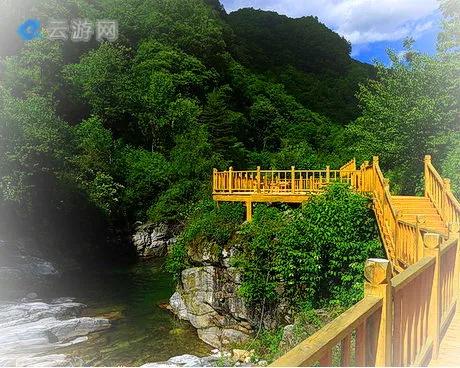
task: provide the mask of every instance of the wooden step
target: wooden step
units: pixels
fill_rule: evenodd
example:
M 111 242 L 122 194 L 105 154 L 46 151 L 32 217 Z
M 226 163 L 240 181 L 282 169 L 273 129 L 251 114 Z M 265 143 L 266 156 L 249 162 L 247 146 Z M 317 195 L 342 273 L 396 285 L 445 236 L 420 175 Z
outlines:
M 392 196 L 392 200 L 396 203 L 396 202 L 399 203 L 416 204 L 429 203 L 431 204 L 431 200 L 429 198 L 423 197 L 404 197 Z
M 405 215 L 418 215 L 420 214 L 432 216 L 439 216 L 439 214 L 435 208 L 403 208 L 398 207 L 398 208 L 404 216 Z
M 422 215 L 425 219 L 426 223 L 436 223 L 440 222 L 441 224 L 445 224 L 440 216 L 436 214 L 436 215 L 422 213 L 412 214 L 408 214 L 404 212 L 403 211 L 401 218 L 404 221 L 411 222 L 415 223 L 417 215 Z
M 428 201 L 429 203 L 430 199 L 428 197 L 412 196 L 393 196 L 391 197 L 395 200 L 399 200 L 416 201 Z

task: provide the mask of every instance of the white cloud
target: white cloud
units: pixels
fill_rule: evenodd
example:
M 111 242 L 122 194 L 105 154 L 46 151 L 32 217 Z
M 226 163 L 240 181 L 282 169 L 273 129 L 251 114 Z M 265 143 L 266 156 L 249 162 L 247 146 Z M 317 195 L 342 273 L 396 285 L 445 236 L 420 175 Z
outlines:
M 274 11 L 294 17 L 298 17 L 306 15 L 317 15 L 319 20 L 343 36 L 355 46 L 380 41 L 392 41 L 411 36 L 417 39 L 425 32 L 434 27 L 433 21 L 428 19 L 435 14 L 439 5 L 437 0 L 317 0 L 313 1 L 303 0 L 223 0 L 227 10 L 231 11 L 244 7 L 251 7 Z

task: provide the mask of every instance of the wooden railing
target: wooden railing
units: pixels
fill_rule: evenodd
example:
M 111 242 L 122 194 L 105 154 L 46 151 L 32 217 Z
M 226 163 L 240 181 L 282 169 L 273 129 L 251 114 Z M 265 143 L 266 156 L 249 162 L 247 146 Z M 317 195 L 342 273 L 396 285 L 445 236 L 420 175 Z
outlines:
M 323 191 L 326 185 L 333 182 L 347 183 L 362 193 L 372 193 L 379 230 L 387 252 L 388 260 L 369 259 L 365 268 L 365 295 L 364 299 L 305 341 L 276 361 L 272 366 L 294 366 L 318 364 L 322 366 L 329 366 L 335 363 L 343 366 L 422 365 L 438 354 L 440 340 L 450 323 L 450 319 L 458 305 L 460 262 L 459 230 L 460 216 L 460 206 L 450 189 L 450 180 L 443 180 L 432 165 L 430 156 L 425 156 L 425 196 L 431 200 L 445 225 L 449 225 L 449 235 L 427 228 L 424 216 L 417 214 L 415 224 L 400 220 L 403 212 L 395 206 L 390 192 L 389 183 L 380 170 L 378 157 L 374 157 L 372 163 L 364 162 L 358 170 L 354 159 L 337 170 L 296 170 L 294 166 L 289 170 L 267 170 L 235 171 L 231 168 L 227 171 L 213 173 L 213 191 L 217 198 L 224 198 L 228 195 L 237 194 L 237 200 L 246 201 L 248 222 L 252 217 L 252 201 L 262 200 L 260 195 L 266 194 L 272 200 L 286 200 L 289 195 L 309 195 Z M 304 197 L 300 196 L 297 200 L 303 201 Z M 250 198 L 253 193 L 256 197 Z
M 236 171 L 231 168 L 227 171 L 221 172 L 214 170 L 213 175 L 213 195 L 222 196 L 236 195 L 238 200 L 246 201 L 248 222 L 252 219 L 252 201 L 260 200 L 264 196 L 269 201 L 288 200 L 289 195 L 300 196 L 295 199 L 299 201 L 306 200 L 305 196 L 322 192 L 329 183 L 336 182 L 346 183 L 363 193 L 372 193 L 378 227 L 389 259 L 392 263 L 395 272 L 401 272 L 406 268 L 420 260 L 422 256 L 422 238 L 425 233 L 434 231 L 425 227 L 423 218 L 418 219 L 416 224 L 401 221 L 402 214 L 401 209 L 397 209 L 394 203 L 390 192 L 389 181 L 383 175 L 379 165 L 379 157 L 374 157 L 372 163 L 365 161 L 358 170 L 354 159 L 344 165 L 338 170 L 332 170 L 328 167 L 324 170 L 296 170 L 294 166 L 289 170 L 262 170 L 258 166 L 256 170 L 244 171 Z M 446 225 L 450 222 L 460 222 L 460 206 L 450 189 L 450 183 L 448 179 L 443 180 L 432 165 L 430 156 L 425 157 L 425 196 L 431 199 Z M 252 195 L 260 196 L 252 199 Z
M 395 272 L 401 272 L 406 268 L 421 259 L 423 255 L 423 234 L 437 232 L 425 226 L 425 219 L 418 215 L 416 225 L 401 220 L 402 212 L 395 206 L 390 192 L 389 181 L 385 179 L 379 166 L 379 158 L 374 156 L 372 164 L 366 161 L 361 166 L 361 191 L 373 193 L 375 211 L 379 230 L 387 252 L 387 257 L 392 262 Z M 446 225 L 451 222 L 460 222 L 460 205 L 450 190 L 449 179 L 442 180 L 436 169 L 432 166 L 430 156 L 425 157 L 425 194 L 434 204 Z M 446 235 L 440 233 L 441 239 L 446 240 Z
M 361 176 L 364 183 L 362 185 L 364 192 L 369 192 L 373 193 L 374 204 L 377 222 L 382 238 L 385 244 L 388 258 L 397 269 L 397 271 L 403 270 L 397 260 L 396 250 L 395 252 L 398 232 L 398 211 L 393 202 L 390 192 L 388 179 L 385 179 L 379 166 L 379 161 L 378 157 L 374 157 L 371 166 L 366 160 L 361 167 Z
M 289 170 L 262 170 L 259 166 L 257 170 L 247 171 L 236 171 L 231 168 L 227 171 L 219 172 L 215 169 L 213 173 L 213 194 L 254 194 L 258 193 L 267 194 L 305 194 L 323 191 L 325 186 L 332 182 L 336 182 L 347 183 L 354 187 L 359 187 L 359 177 L 360 171 L 353 168 L 352 164 L 347 165 L 347 169 L 333 170 L 328 167 L 324 170 L 296 170 L 294 166 Z
M 355 171 L 357 170 L 356 159 L 353 159 L 347 163 L 340 168 L 340 171 Z
M 298 345 L 285 355 L 272 364 L 272 366 L 311 366 L 317 362 L 322 366 L 333 366 L 333 353 L 338 346 L 340 350 L 340 366 L 366 366 L 368 362 L 365 349 L 369 325 L 375 326 L 379 321 L 382 309 L 383 299 L 373 296 L 366 296 L 359 302 L 342 314 L 329 324 L 317 332 L 308 339 Z M 352 349 L 352 340 L 355 340 L 355 349 Z
M 450 223 L 448 240 L 443 241 L 439 233 L 425 233 L 423 237 L 423 257 L 396 276 L 391 279 L 391 264 L 388 260 L 370 259 L 366 262 L 365 270 L 364 299 L 327 325 L 274 362 L 271 366 L 310 366 L 318 362 L 320 366 L 338 365 L 343 366 L 395 366 L 424 365 L 432 358 L 437 358 L 440 341 L 448 326 L 458 304 L 460 259 L 459 234 L 459 223 Z M 354 350 L 349 349 L 353 345 L 350 340 L 354 340 Z M 340 348 L 335 348 L 340 343 Z
M 425 196 L 431 199 L 442 218 L 445 223 L 456 222 L 460 222 L 460 205 L 459 203 L 453 194 L 450 187 L 450 179 L 442 179 L 441 177 L 434 167 L 431 162 L 431 156 L 427 155 L 424 160 L 425 166 Z

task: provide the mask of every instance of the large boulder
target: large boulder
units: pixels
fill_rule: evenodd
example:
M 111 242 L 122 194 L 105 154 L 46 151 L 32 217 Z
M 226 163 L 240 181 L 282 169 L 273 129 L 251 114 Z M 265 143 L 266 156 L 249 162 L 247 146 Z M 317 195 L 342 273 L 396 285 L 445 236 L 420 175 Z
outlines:
M 242 298 L 236 293 L 241 281 L 239 273 L 233 268 L 222 268 L 209 266 L 187 269 L 182 272 L 180 290 L 174 294 L 170 301 L 172 309 L 180 318 L 189 320 L 192 325 L 198 330 L 198 335 L 202 340 L 211 345 L 219 348 L 230 344 L 247 342 L 252 331 L 248 318 L 248 312 Z
M 182 299 L 181 295 L 177 292 L 175 292 L 171 297 L 169 302 L 171 309 L 176 316 L 181 320 L 189 320 L 187 308 L 185 304 Z
M 93 332 L 103 330 L 111 326 L 107 319 L 85 317 L 79 318 L 78 316 L 85 305 L 73 302 L 72 298 L 53 299 L 50 303 L 41 302 L 13 303 L 0 304 L 0 366 L 20 366 L 35 365 L 56 366 L 67 365 L 66 360 L 60 356 L 51 355 L 46 357 L 31 359 L 45 353 L 50 352 L 60 347 L 65 347 L 88 340 L 86 335 Z
M 84 336 L 90 333 L 106 329 L 110 327 L 110 323 L 107 319 L 99 318 L 81 317 L 83 318 L 77 318 L 61 321 L 54 326 L 48 329 L 48 336 L 51 342 L 53 336 L 55 339 L 55 341 L 67 341 L 73 338 L 80 336 Z
M 169 245 L 175 242 L 175 239 L 167 223 L 162 222 L 154 224 L 152 223 L 142 225 L 137 228 L 135 233 L 132 237 L 133 243 L 139 256 L 144 257 L 162 257 L 167 253 Z

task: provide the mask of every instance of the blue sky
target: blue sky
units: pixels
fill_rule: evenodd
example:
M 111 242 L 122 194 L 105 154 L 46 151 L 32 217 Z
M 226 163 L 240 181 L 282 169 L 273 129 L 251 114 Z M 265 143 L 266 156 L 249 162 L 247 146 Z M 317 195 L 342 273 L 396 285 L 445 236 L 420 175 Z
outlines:
M 374 58 L 387 64 L 386 48 L 390 48 L 398 52 L 402 51 L 403 40 L 410 35 L 416 40 L 415 49 L 431 54 L 435 53 L 437 35 L 439 28 L 440 13 L 438 9 L 439 5 L 438 0 L 221 0 L 228 12 L 247 7 L 266 10 L 273 10 L 291 17 L 298 17 L 310 15 L 318 16 L 319 20 L 351 42 L 353 47 L 352 57 L 361 61 L 371 63 Z

